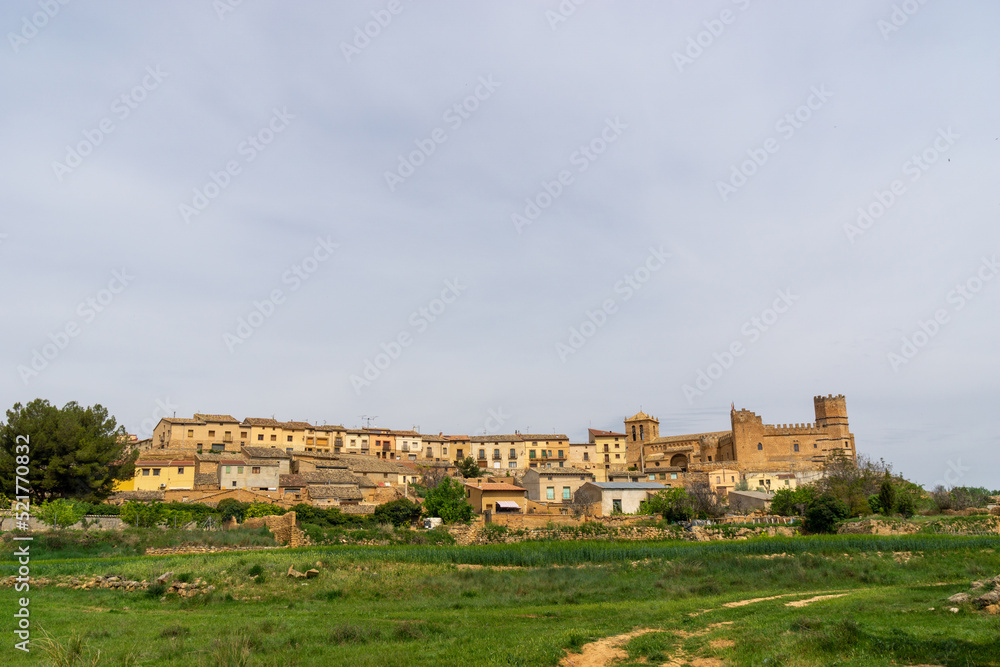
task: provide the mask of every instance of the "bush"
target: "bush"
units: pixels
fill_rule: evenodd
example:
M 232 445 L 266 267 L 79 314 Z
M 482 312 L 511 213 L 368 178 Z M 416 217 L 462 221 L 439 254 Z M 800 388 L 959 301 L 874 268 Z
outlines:
M 376 508 L 373 516 L 375 522 L 381 524 L 390 523 L 394 526 L 401 527 L 410 525 L 419 519 L 421 514 L 421 507 L 416 503 L 407 499 L 401 499 L 380 505 Z
M 466 500 L 463 486 L 451 478 L 445 478 L 436 488 L 429 491 L 424 503 L 424 513 L 430 517 L 440 517 L 444 523 L 470 522 L 473 515 L 473 508 Z
M 56 529 L 65 528 L 80 521 L 84 515 L 88 505 L 63 498 L 43 502 L 35 511 L 38 519 Z
M 647 500 L 640 503 L 639 514 L 658 514 L 668 521 L 688 521 L 694 516 L 695 512 L 693 501 L 683 488 L 671 488 L 659 491 Z
M 887 516 L 893 514 L 896 508 L 897 498 L 896 489 L 887 473 L 880 486 L 878 497 L 881 513 Z
M 129 501 L 123 505 L 119 516 L 126 523 L 135 527 L 144 527 L 148 528 L 158 525 L 161 519 L 162 504 L 158 502 L 145 503 L 133 501 Z
M 834 496 L 825 494 L 816 498 L 808 507 L 804 517 L 803 528 L 810 533 L 835 533 L 836 526 L 850 515 L 850 511 L 845 503 Z
M 252 502 L 244 513 L 244 518 L 254 518 L 268 516 L 280 516 L 285 514 L 287 510 L 274 504 L 259 502 Z
M 227 498 L 220 501 L 216 508 L 218 514 L 221 521 L 227 521 L 231 518 L 235 518 L 238 522 L 242 522 L 246 516 L 247 509 L 249 508 L 249 503 L 244 503 L 232 498 Z

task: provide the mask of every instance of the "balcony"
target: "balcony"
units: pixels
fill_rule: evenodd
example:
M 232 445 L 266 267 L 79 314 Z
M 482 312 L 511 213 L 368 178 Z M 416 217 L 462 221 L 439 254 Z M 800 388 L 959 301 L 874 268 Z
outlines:
M 223 442 L 226 443 L 231 443 L 233 442 L 233 438 L 231 434 L 225 434 L 223 437 Z
M 499 454 L 493 454 L 492 459 L 494 461 L 502 461 L 502 456 Z

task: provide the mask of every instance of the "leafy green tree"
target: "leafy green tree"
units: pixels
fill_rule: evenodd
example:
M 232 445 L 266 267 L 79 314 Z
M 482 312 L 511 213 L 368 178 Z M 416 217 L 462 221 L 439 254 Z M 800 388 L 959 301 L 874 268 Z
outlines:
M 472 506 L 466 501 L 464 486 L 452 478 L 444 478 L 435 489 L 429 490 L 424 502 L 424 514 L 429 517 L 440 517 L 444 523 L 468 523 L 472 518 L 474 511 Z
M 882 514 L 888 516 L 893 514 L 896 508 L 897 499 L 895 486 L 887 473 L 880 486 L 880 489 L 878 494 L 879 506 Z
M 646 500 L 641 502 L 639 509 L 640 514 L 658 514 L 668 521 L 688 521 L 694 516 L 695 512 L 693 500 L 682 488 L 665 488 L 651 496 Z
M 878 494 L 874 494 L 868 497 L 868 504 L 872 514 L 882 514 L 882 508 L 880 500 Z
M 69 498 L 91 502 L 102 500 L 110 495 L 115 481 L 132 479 L 136 454 L 129 445 L 124 427 L 120 427 L 106 409 L 99 404 L 85 408 L 72 401 L 60 409 L 41 399 L 36 399 L 25 405 L 18 403 L 6 412 L 6 423 L 0 425 L 0 491 L 10 497 L 16 496 L 16 476 L 28 479 L 28 494 L 33 504 L 56 498 Z M 18 475 L 17 470 L 21 467 L 27 468 L 27 475 Z
M 803 524 L 803 528 L 810 533 L 830 533 L 835 532 L 836 526 L 850 515 L 850 510 L 844 502 L 828 493 L 818 497 L 811 502 L 805 513 Z
M 390 523 L 397 527 L 408 526 L 419 519 L 422 511 L 421 505 L 407 499 L 399 499 L 378 506 L 374 512 L 374 519 L 378 524 Z
M 227 521 L 231 518 L 235 517 L 238 522 L 243 522 L 250 503 L 245 503 L 232 498 L 226 498 L 218 502 L 216 509 L 221 521 Z
M 162 518 L 162 504 L 156 501 L 148 503 L 133 501 L 128 501 L 122 507 L 119 516 L 126 523 L 135 527 L 152 527 L 158 525 Z
M 906 518 L 912 517 L 915 513 L 916 509 L 916 502 L 913 494 L 905 491 L 898 494 L 896 502 L 896 511 Z
M 280 516 L 285 514 L 286 510 L 279 506 L 271 503 L 253 502 L 249 506 L 244 513 L 244 518 L 252 518 L 268 516 Z
M 816 484 L 820 494 L 830 495 L 838 499 L 848 507 L 849 516 L 862 516 L 870 513 L 868 497 L 880 491 L 882 481 L 891 473 L 891 465 L 882 460 L 874 461 L 862 455 L 858 455 L 856 461 L 837 449 L 827 460 L 824 466 L 824 477 Z
M 56 529 L 66 528 L 76 523 L 82 519 L 86 512 L 87 505 L 62 498 L 58 498 L 54 500 L 44 502 L 35 508 L 36 518 Z
M 804 514 L 809 505 L 815 498 L 817 494 L 815 486 L 811 485 L 801 485 L 794 490 L 784 488 L 776 490 L 771 503 L 771 511 L 775 514 L 783 516 L 800 516 Z
M 455 463 L 459 472 L 466 478 L 478 478 L 481 474 L 481 469 L 474 458 L 470 457 L 466 457 L 466 458 Z

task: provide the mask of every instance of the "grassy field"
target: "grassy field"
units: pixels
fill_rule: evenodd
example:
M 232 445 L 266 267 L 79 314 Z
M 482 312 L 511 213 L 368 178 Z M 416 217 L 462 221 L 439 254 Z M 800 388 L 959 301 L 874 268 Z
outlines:
M 217 588 L 209 597 L 161 600 L 161 593 L 84 590 L 47 586 L 31 590 L 33 649 L 29 656 L 13 651 L 9 632 L 0 664 L 61 664 L 140 665 L 551 665 L 594 641 L 639 630 L 644 633 L 621 639 L 617 655 L 611 646 L 586 646 L 624 664 L 748 665 L 1000 665 L 1000 616 L 988 616 L 963 606 L 953 614 L 944 599 L 969 587 L 970 580 L 1000 575 L 1000 538 L 917 535 L 896 537 L 832 536 L 703 543 L 544 542 L 472 547 L 441 546 L 329 547 L 198 555 L 67 557 L 58 550 L 33 552 L 33 577 L 108 574 L 149 580 L 166 571 L 207 580 Z M 300 570 L 318 566 L 320 577 L 303 581 L 283 576 L 290 565 Z M 14 574 L 7 551 L 0 575 Z M 801 607 L 788 604 L 830 594 Z M 43 631 L 54 640 L 43 652 Z M 5 587 L 5 600 L 17 595 Z

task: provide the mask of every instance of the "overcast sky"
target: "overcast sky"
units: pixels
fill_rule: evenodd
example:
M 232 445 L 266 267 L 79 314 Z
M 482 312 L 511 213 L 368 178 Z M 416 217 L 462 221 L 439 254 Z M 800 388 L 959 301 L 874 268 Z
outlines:
M 558 432 L 583 442 L 588 427 L 621 431 L 623 418 L 642 409 L 660 418 L 662 435 L 728 429 L 730 404 L 756 411 L 766 423 L 813 422 L 813 395 L 844 393 L 859 453 L 886 460 L 918 483 L 1000 486 L 998 212 L 1000 9 L 994 2 L 841 1 L 587 2 L 267 2 L 260 0 L 99 3 L 11 0 L 3 2 L 0 264 L 4 282 L 2 408 L 34 399 L 104 405 L 132 432 L 145 437 L 160 417 L 201 412 L 360 425 L 450 433 Z

